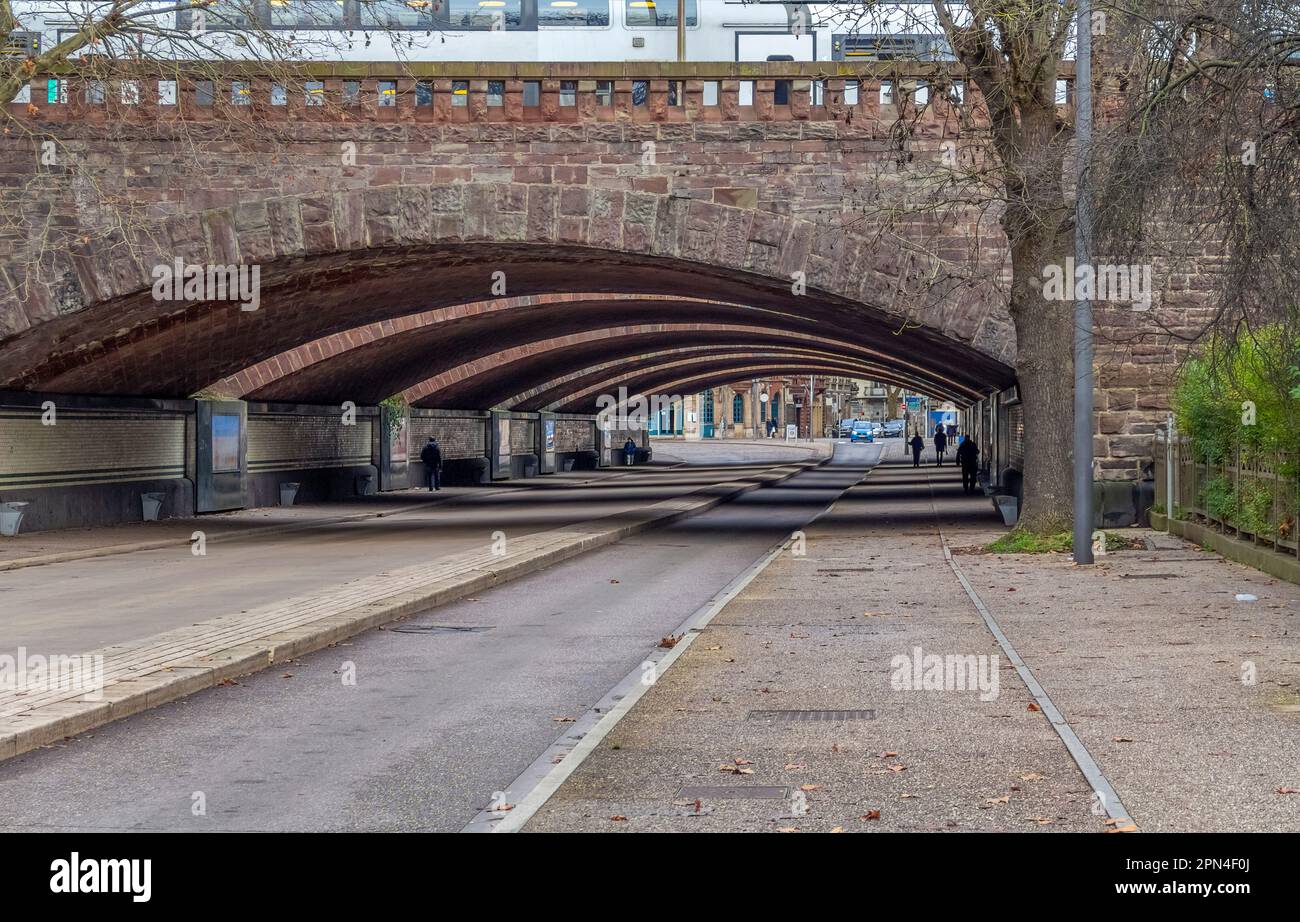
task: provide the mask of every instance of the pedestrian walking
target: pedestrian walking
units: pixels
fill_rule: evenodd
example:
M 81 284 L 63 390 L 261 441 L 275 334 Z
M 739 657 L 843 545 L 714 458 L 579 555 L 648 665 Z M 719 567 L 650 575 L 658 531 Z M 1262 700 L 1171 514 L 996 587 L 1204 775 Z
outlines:
M 935 449 L 937 454 L 936 466 L 942 466 L 947 445 L 948 440 L 942 424 L 936 426 L 933 440 Z
M 924 446 L 924 442 L 918 430 L 916 431 L 909 443 L 912 453 L 914 468 L 919 468 L 921 456 Z
M 969 436 L 964 436 L 961 441 L 956 452 L 956 459 L 961 468 L 963 489 L 966 494 L 973 494 L 977 486 L 979 450 L 974 440 Z
M 439 445 L 434 437 L 430 437 L 420 453 L 420 459 L 425 467 L 425 481 L 430 491 L 440 491 L 440 480 L 442 465 L 442 454 Z
M 623 446 L 623 451 L 625 458 L 625 465 L 632 466 L 634 463 L 637 447 L 633 439 L 629 437 Z

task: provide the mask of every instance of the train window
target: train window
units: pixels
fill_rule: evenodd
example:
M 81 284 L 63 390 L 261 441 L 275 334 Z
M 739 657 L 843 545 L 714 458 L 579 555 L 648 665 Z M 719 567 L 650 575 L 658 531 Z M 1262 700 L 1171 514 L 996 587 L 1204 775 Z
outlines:
M 1069 85 L 1067 81 L 1058 79 L 1055 83 L 1055 104 L 1061 106 L 1068 105 L 1070 100 Z
M 287 106 L 287 92 L 285 86 L 279 83 L 273 83 L 271 89 L 271 97 L 270 101 L 272 106 Z
M 826 80 L 812 80 L 810 84 L 810 104 L 813 106 L 825 106 L 825 96 Z
M 67 104 L 67 79 L 62 79 L 50 78 L 47 83 L 47 104 Z
M 86 103 L 90 105 L 100 105 L 104 104 L 106 94 L 104 81 L 98 80 L 92 80 L 87 83 L 85 93 Z
M 523 16 L 523 0 L 445 0 L 450 27 L 495 30 L 520 29 Z
M 566 107 L 576 106 L 577 85 L 577 81 L 561 81 L 559 93 L 559 105 Z
M 267 21 L 270 28 L 296 28 L 307 29 L 313 27 L 329 29 L 340 29 L 346 27 L 344 0 L 269 0 Z M 217 3 L 217 9 L 223 6 L 232 8 L 229 15 L 235 14 L 236 3 Z M 369 2 L 362 8 L 366 10 L 381 3 Z M 247 15 L 239 25 L 247 25 Z M 253 9 L 253 5 L 245 3 L 247 10 Z
M 927 105 L 929 101 L 929 85 L 924 81 L 918 81 L 915 87 L 914 94 L 914 101 L 918 107 L 923 107 Z
M 595 96 L 599 106 L 611 106 L 613 99 L 613 81 L 607 80 L 599 80 L 596 84 Z
M 321 81 L 306 81 L 304 84 L 304 104 L 308 107 L 322 107 L 324 104 L 324 83 Z
M 349 106 L 355 106 L 360 104 L 360 81 L 348 80 L 343 82 L 343 87 L 344 105 Z
M 672 107 L 677 107 L 683 105 L 680 81 L 668 81 L 668 105 Z
M 637 80 L 632 82 L 632 104 L 634 107 L 646 105 L 648 100 L 649 81 Z
M 712 80 L 714 81 L 704 81 L 702 85 L 702 102 L 704 106 L 715 106 L 719 105 L 719 95 L 720 81 Z
M 523 81 L 523 105 L 526 107 L 538 107 L 540 104 L 540 93 L 541 85 L 540 81 Z
M 11 101 L 13 104 L 31 104 L 31 88 L 30 83 L 23 83 Z
M 452 81 L 452 105 L 455 107 L 467 107 L 469 85 L 467 81 Z
M 432 81 L 422 80 L 416 83 L 415 88 L 415 103 L 417 107 L 427 107 L 432 106 L 433 100 L 433 86 Z
M 739 81 L 738 88 L 738 104 L 741 106 L 753 106 L 754 102 L 754 81 Z
M 581 27 L 590 26 L 601 27 L 610 25 L 610 0 L 538 0 L 538 24 L 544 26 L 558 26 Z
M 158 104 L 161 106 L 173 106 L 177 104 L 178 91 L 177 86 L 177 81 L 173 80 L 158 80 Z
M 505 85 L 504 81 L 488 81 L 487 86 L 487 106 L 504 106 L 504 99 Z
M 231 88 L 230 103 L 235 106 L 247 106 L 251 104 L 251 87 L 248 81 L 232 81 Z
M 124 81 L 119 84 L 119 97 L 120 101 L 123 106 L 134 106 L 139 104 L 140 98 L 140 89 L 137 81 L 132 80 L 130 81 Z
M 959 106 L 965 104 L 965 82 L 962 80 L 955 80 L 950 87 L 948 96 L 951 103 Z
M 846 106 L 854 106 L 858 105 L 859 99 L 859 81 L 855 80 L 845 80 L 843 101 Z
M 632 28 L 677 26 L 677 0 L 628 0 L 625 10 L 625 23 Z M 686 25 L 694 27 L 698 22 L 697 0 L 685 0 Z
M 401 29 L 432 29 L 435 4 L 430 0 L 366 0 L 360 6 L 362 28 Z M 316 6 L 333 5 L 334 0 L 303 0 L 294 6 Z M 341 21 L 343 6 L 339 4 L 339 16 Z
M 195 82 L 195 101 L 197 106 L 204 107 L 210 107 L 214 105 L 215 95 L 215 89 L 214 82 L 210 80 L 201 80 Z
M 788 80 L 774 80 L 773 97 L 773 101 L 774 105 L 789 105 L 790 101 L 790 94 L 792 81 Z
M 883 80 L 880 85 L 879 96 L 880 105 L 894 105 L 894 86 L 893 81 L 887 80 Z
M 378 81 L 378 107 L 395 107 L 397 102 L 397 81 Z

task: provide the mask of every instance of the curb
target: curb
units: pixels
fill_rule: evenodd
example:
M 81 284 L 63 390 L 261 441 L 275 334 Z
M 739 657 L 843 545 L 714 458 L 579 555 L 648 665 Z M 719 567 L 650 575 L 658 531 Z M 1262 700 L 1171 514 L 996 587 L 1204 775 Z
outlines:
M 774 468 L 747 481 L 722 482 L 665 502 L 680 503 L 688 497 L 705 497 L 681 508 L 669 509 L 635 522 L 562 539 L 560 546 L 524 554 L 499 568 L 481 568 L 428 582 L 417 589 L 353 607 L 294 628 L 272 632 L 251 641 L 159 665 L 144 673 L 106 685 L 99 700 L 69 699 L 43 705 L 29 712 L 0 718 L 0 762 L 236 678 L 309 654 L 368 630 L 500 585 L 640 532 L 701 513 L 751 491 L 782 482 L 818 464 L 799 462 Z M 599 519 L 555 530 L 570 533 L 583 528 L 599 528 Z

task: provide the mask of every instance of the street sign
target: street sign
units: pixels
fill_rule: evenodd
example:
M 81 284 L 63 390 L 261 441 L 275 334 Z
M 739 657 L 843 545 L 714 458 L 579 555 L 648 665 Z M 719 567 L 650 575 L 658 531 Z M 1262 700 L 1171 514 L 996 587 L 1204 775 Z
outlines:
M 905 399 L 906 410 L 910 412 L 919 412 L 922 406 L 923 398 L 919 396 L 907 396 Z

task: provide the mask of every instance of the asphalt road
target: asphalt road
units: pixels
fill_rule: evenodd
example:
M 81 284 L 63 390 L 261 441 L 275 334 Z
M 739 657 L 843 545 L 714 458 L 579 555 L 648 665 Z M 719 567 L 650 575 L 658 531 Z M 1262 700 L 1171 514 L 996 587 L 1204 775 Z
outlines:
M 839 446 L 833 463 L 670 526 L 650 531 L 468 600 L 436 610 L 292 663 L 101 728 L 67 743 L 0 763 L 0 830 L 458 830 L 562 733 L 562 718 L 579 716 L 639 663 L 662 637 L 777 542 L 821 511 L 877 460 L 878 446 Z
M 293 533 L 230 538 L 208 544 L 206 556 L 195 556 L 185 542 L 166 548 L 0 572 L 0 651 L 24 646 L 31 651 L 75 653 L 146 637 L 212 617 L 235 613 L 378 572 L 427 562 L 440 556 L 490 547 L 497 531 L 511 539 L 608 516 L 671 498 L 780 463 L 761 461 L 738 467 L 745 453 L 717 454 L 731 464 L 675 470 L 651 469 L 606 472 L 586 486 L 567 478 L 534 478 L 515 490 L 497 489 L 411 510 L 410 505 L 431 498 L 425 493 L 386 494 L 375 503 L 339 505 L 337 512 L 373 510 L 387 504 L 409 510 L 380 518 L 318 525 Z

